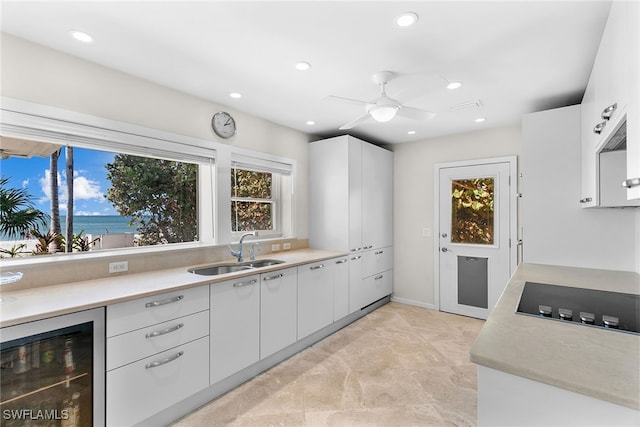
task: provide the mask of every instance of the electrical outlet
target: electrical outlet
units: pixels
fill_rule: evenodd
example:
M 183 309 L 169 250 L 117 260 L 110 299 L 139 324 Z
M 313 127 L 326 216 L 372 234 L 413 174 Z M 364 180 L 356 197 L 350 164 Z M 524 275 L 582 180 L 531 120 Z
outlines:
M 272 252 L 276 252 L 280 250 L 280 245 L 278 244 L 272 244 L 271 248 Z
M 127 272 L 128 270 L 128 261 L 120 261 L 122 262 L 117 262 L 109 263 L 109 273 L 116 273 Z
M 289 243 L 283 243 L 283 250 L 290 250 L 291 248 L 291 244 Z

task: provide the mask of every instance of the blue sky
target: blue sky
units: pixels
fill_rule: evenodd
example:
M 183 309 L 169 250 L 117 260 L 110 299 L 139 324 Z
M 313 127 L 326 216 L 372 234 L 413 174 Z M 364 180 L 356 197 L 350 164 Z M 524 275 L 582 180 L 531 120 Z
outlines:
M 105 197 L 107 190 L 110 186 L 110 182 L 106 178 L 105 164 L 112 162 L 115 154 L 107 152 L 74 148 L 74 215 L 118 215 L 117 211 Z M 15 188 L 25 188 L 33 198 L 36 208 L 50 214 L 49 170 L 50 166 L 50 159 L 37 157 L 27 159 L 11 157 L 0 161 L 0 174 L 4 177 L 10 177 L 9 186 Z M 66 215 L 67 203 L 66 185 L 67 179 L 65 168 L 65 152 L 63 148 L 58 165 L 59 203 L 61 215 Z

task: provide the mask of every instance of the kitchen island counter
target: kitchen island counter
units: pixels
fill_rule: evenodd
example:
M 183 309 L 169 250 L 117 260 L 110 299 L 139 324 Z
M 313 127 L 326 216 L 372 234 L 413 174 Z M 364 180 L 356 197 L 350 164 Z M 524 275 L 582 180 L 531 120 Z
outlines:
M 515 313 L 526 281 L 632 294 L 640 294 L 640 277 L 637 273 L 531 264 L 523 264 L 518 267 L 471 349 L 470 360 L 480 366 L 520 377 L 636 410 L 640 409 L 640 335 L 585 326 L 574 323 L 549 320 Z M 479 400 L 481 391 L 479 384 Z

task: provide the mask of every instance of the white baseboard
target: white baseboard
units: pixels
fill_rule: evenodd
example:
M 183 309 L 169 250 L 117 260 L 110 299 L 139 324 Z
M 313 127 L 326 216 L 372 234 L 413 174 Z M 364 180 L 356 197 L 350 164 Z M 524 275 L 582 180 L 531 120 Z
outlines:
M 396 297 L 392 297 L 391 300 L 392 302 L 396 302 L 404 304 L 416 306 L 429 309 L 436 310 L 435 304 L 431 304 L 413 300 L 402 298 Z

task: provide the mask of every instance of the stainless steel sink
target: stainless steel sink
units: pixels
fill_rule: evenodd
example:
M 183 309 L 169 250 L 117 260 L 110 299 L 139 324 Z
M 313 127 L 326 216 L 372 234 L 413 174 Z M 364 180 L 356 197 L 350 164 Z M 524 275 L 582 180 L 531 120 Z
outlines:
M 219 264 L 208 266 L 189 268 L 187 272 L 200 275 L 217 275 L 230 273 L 251 270 L 283 263 L 285 261 L 270 259 L 265 259 L 263 260 L 258 260 L 245 262 L 241 263 Z
M 266 267 L 283 263 L 285 261 L 270 259 L 265 259 L 263 260 L 258 260 L 246 262 L 241 264 L 241 265 L 245 265 L 254 268 Z

